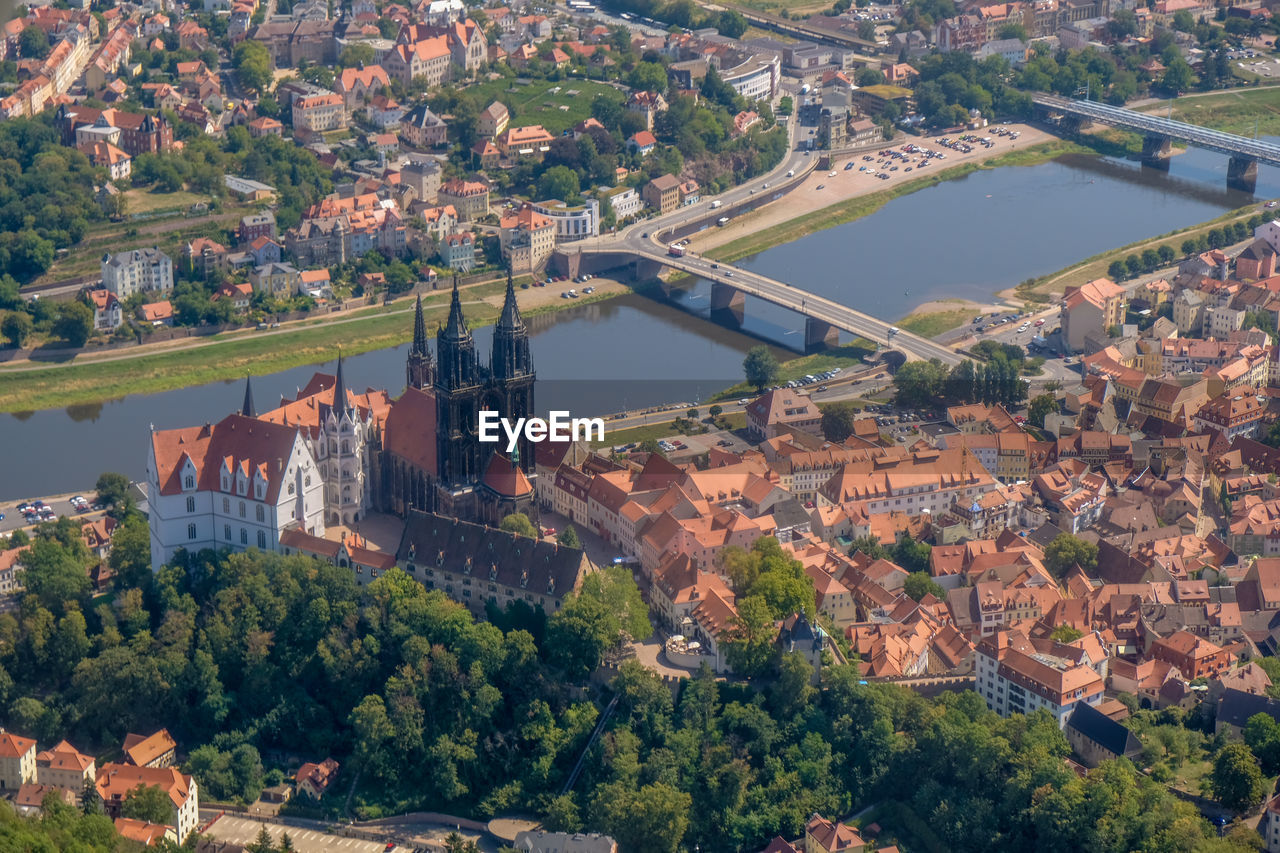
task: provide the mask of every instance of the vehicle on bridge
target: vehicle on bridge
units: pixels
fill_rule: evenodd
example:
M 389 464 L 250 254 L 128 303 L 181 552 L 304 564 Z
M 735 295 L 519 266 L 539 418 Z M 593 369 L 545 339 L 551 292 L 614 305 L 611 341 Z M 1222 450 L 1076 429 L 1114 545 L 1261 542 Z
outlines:
M 668 255 L 676 257 L 683 257 L 686 252 L 685 247 L 677 243 L 669 244 L 668 251 Z

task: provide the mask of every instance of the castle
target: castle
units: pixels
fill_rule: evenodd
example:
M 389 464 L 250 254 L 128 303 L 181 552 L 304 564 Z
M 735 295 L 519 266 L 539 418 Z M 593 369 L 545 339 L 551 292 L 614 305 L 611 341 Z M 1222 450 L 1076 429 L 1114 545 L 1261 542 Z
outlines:
M 215 424 L 152 432 L 147 468 L 153 567 L 159 568 L 179 550 L 255 547 L 279 551 L 280 534 L 290 529 L 322 537 L 327 526 L 355 527 L 371 511 L 407 517 L 412 510 L 433 512 L 496 526 L 505 515 L 520 511 L 536 518 L 534 450 L 525 438 L 509 456 L 496 444 L 478 440 L 479 413 L 488 409 L 511 421 L 533 415 L 535 374 L 528 337 L 509 273 L 503 309 L 495 327 L 488 366 L 482 364 L 464 315 L 455 277 L 447 323 L 437 331 L 435 356 L 430 350 L 420 296 L 416 304 L 413 340 L 406 361 L 406 391 L 395 400 L 384 390 L 349 391 L 339 357 L 335 375 L 317 373 L 298 395 L 259 415 L 249 379 L 240 411 Z

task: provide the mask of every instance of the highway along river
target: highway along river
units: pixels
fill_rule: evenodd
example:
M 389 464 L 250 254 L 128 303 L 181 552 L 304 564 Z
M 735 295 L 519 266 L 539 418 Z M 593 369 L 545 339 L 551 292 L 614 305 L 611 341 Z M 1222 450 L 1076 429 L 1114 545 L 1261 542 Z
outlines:
M 964 297 L 985 302 L 997 291 L 1110 248 L 1201 222 L 1249 202 L 1250 196 L 1225 190 L 1226 157 L 1193 150 L 1174 157 L 1168 175 L 1141 169 L 1134 163 L 1094 157 L 1068 157 L 1044 165 L 983 171 L 898 199 L 869 217 L 766 251 L 743 264 L 891 321 L 933 298 Z M 795 349 L 801 345 L 803 322 L 794 314 L 748 297 L 743 334 L 705 322 L 709 287 L 697 281 L 668 305 L 645 296 L 627 296 L 531 318 L 533 354 L 539 377 L 537 408 L 567 409 L 576 414 L 604 414 L 669 402 L 699 399 L 740 379 L 743 354 L 761 338 Z M 240 406 L 243 379 L 93 405 L 0 416 L 0 446 L 11 448 L 0 483 L 0 512 L 14 499 L 88 489 L 102 470 L 113 469 L 138 479 L 144 476 L 148 425 L 162 429 L 216 420 Z M 386 388 L 397 394 L 404 381 L 404 346 L 349 358 L 346 362 L 348 388 Z M 304 385 L 316 369 L 332 370 L 332 365 L 300 368 L 254 379 L 255 400 L 264 409 Z M 1280 196 L 1280 172 L 1261 168 L 1257 197 Z M 489 332 L 477 329 L 479 349 L 487 359 Z

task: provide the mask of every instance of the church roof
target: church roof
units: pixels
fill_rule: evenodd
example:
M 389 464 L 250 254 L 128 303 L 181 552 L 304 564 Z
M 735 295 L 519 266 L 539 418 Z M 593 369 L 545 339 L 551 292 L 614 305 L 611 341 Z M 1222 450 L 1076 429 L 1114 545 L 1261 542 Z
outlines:
M 433 476 L 437 475 L 436 436 L 437 413 L 435 397 L 432 392 L 410 387 L 392 406 L 387 416 L 384 436 L 385 450 L 409 463 L 417 469 Z
M 525 473 L 508 457 L 502 453 L 494 453 L 490 459 L 482 481 L 483 485 L 505 497 L 518 497 L 526 495 L 534 491 Z

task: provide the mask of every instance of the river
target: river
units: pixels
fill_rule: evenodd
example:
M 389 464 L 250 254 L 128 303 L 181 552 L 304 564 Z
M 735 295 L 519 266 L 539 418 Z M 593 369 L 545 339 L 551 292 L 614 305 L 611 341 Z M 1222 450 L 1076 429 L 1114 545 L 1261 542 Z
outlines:
M 925 300 L 957 296 L 986 302 L 997 291 L 1107 249 L 1197 223 L 1250 202 L 1250 195 L 1225 190 L 1226 157 L 1195 150 L 1174 157 L 1168 174 L 1141 169 L 1137 164 L 1105 158 L 1072 156 L 1037 166 L 981 171 L 896 200 L 871 216 L 765 251 L 742 264 L 887 319 L 897 319 Z M 532 347 L 539 378 L 536 401 L 539 409 L 564 408 L 579 414 L 601 414 L 670 401 L 700 399 L 740 378 L 743 354 L 762 337 L 790 346 L 800 345 L 798 316 L 749 297 L 743 334 L 705 322 L 690 312 L 706 313 L 708 284 L 697 281 L 674 300 L 687 311 L 640 296 L 627 296 L 531 318 Z M 0 501 L 87 489 L 102 470 L 118 470 L 136 479 L 144 476 L 147 425 L 161 429 L 217 420 L 240 405 L 242 380 L 67 409 L 0 416 L 0 443 L 7 451 L 0 482 Z M 403 385 L 404 346 L 350 357 L 345 364 L 349 388 L 387 388 L 396 394 Z M 255 398 L 261 409 L 294 392 L 318 369 L 333 370 L 330 366 L 300 368 L 254 379 Z M 1280 196 L 1280 171 L 1261 168 L 1257 197 Z M 489 332 L 476 330 L 481 353 L 487 353 Z

